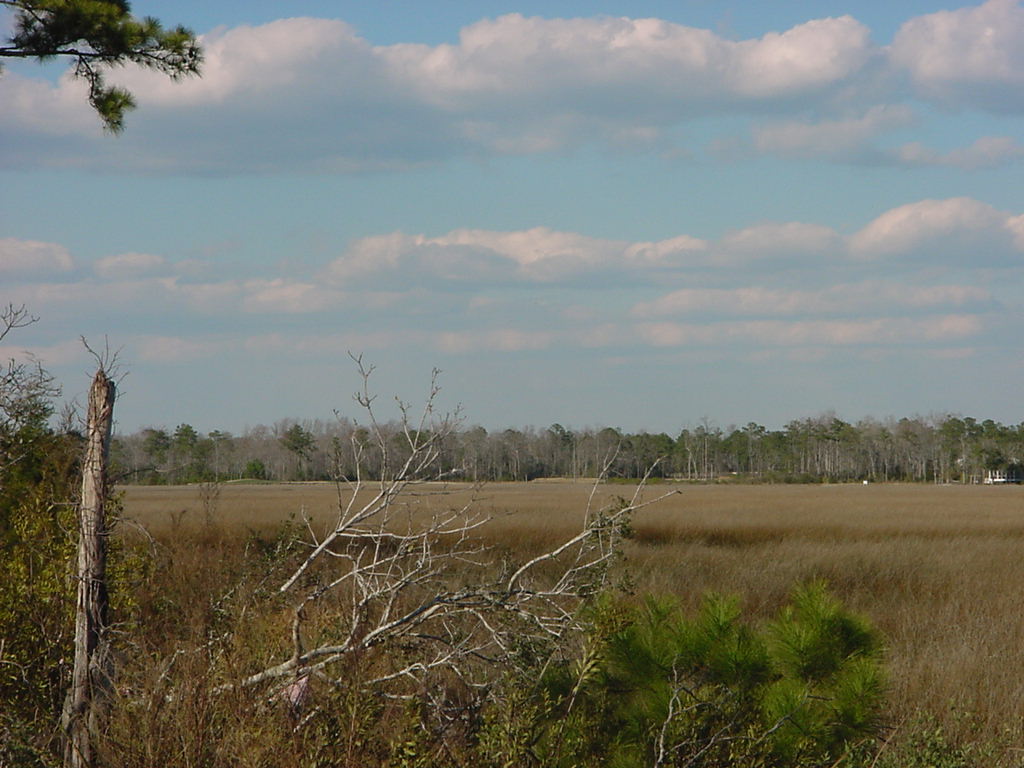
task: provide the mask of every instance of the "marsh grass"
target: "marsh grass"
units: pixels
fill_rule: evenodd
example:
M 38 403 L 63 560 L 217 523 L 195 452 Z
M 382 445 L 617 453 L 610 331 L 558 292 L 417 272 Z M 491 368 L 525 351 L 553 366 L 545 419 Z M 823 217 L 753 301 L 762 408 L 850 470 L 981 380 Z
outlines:
M 892 721 L 897 729 L 924 716 L 935 719 L 953 743 L 996 742 L 1021 748 L 1024 717 L 1024 488 L 910 485 L 716 486 L 683 485 L 678 493 L 635 517 L 622 565 L 636 591 L 674 595 L 694 609 L 707 591 L 737 594 L 752 617 L 769 618 L 785 601 L 795 583 L 825 577 L 835 593 L 853 609 L 869 616 L 886 637 Z M 227 485 L 221 489 L 214 512 L 204 509 L 198 487 L 126 487 L 125 515 L 142 523 L 159 540 L 176 540 L 177 567 L 206 574 L 211 582 L 231 579 L 229 550 L 248 537 L 268 534 L 288 518 L 307 515 L 314 526 L 328 525 L 337 507 L 337 490 L 332 484 Z M 481 489 L 427 487 L 409 497 L 395 524 L 413 524 L 439 508 L 473 502 L 492 519 L 479 533 L 495 562 L 534 555 L 579 530 L 592 487 L 586 481 L 492 484 Z M 174 620 L 198 625 L 214 620 L 198 602 Z M 632 494 L 631 486 L 611 485 L 598 488 L 597 503 Z M 665 483 L 645 490 L 652 497 L 672 488 Z M 172 591 L 186 595 L 191 587 L 182 582 Z M 279 627 L 267 627 L 267 638 L 282 634 Z

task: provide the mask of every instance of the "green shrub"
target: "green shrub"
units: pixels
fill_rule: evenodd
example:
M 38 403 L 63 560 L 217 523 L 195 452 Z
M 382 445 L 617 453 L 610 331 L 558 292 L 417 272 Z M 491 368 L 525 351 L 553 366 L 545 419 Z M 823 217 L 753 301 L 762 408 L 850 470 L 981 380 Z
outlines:
M 649 598 L 639 607 L 626 608 L 606 602 L 596 610 L 601 615 L 586 646 L 574 663 L 557 665 L 547 671 L 528 698 L 521 692 L 487 717 L 481 740 L 493 765 L 532 764 L 547 766 L 772 766 L 816 767 L 854 764 L 852 747 L 879 734 L 884 693 L 878 637 L 863 620 L 847 612 L 819 582 L 796 588 L 790 603 L 769 626 L 757 630 L 742 622 L 737 600 L 709 595 L 697 617 L 687 618 L 672 601 Z
M 71 437 L 56 435 L 41 426 L 32 425 L 14 434 L 0 434 L 0 456 L 9 456 L 12 442 L 24 448 L 18 461 L 0 468 L 0 661 L 0 731 L 0 765 L 30 765 L 56 743 L 54 737 L 70 671 L 74 630 L 73 617 L 75 594 L 69 568 L 74 558 L 76 524 L 73 505 L 78 453 L 78 443 Z

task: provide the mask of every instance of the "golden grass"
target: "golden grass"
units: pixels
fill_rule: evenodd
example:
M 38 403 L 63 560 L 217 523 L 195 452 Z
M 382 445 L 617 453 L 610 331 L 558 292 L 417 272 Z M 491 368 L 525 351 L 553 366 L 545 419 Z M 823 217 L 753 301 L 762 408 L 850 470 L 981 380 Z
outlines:
M 636 515 L 634 537 L 625 547 L 625 565 L 637 590 L 676 594 L 685 604 L 695 605 L 706 591 L 736 593 L 755 617 L 770 615 L 783 601 L 795 582 L 823 576 L 850 606 L 869 616 L 887 637 L 892 709 L 896 722 L 927 710 L 960 739 L 1007 737 L 1020 747 L 1024 716 L 1024 488 L 912 485 L 710 486 L 658 484 L 643 490 L 647 499 L 678 487 L 679 493 Z M 475 507 L 493 517 L 481 534 L 490 545 L 525 556 L 578 531 L 592 486 L 587 482 L 497 483 L 476 491 Z M 217 506 L 217 524 L 227 530 L 265 529 L 303 511 L 319 524 L 327 524 L 337 506 L 337 490 L 330 484 L 224 485 Z M 197 486 L 125 488 L 125 513 L 157 533 L 205 519 Z M 435 493 L 440 488 L 430 487 L 407 499 L 414 512 L 467 503 L 474 491 L 456 486 L 452 496 Z M 633 494 L 632 486 L 609 485 L 598 488 L 598 502 Z

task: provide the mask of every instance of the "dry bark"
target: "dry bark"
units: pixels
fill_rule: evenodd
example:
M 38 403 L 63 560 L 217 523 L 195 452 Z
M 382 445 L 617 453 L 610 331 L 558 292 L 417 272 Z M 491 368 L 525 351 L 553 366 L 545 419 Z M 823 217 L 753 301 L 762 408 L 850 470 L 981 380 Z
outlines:
M 115 385 L 101 366 L 95 375 L 89 394 L 86 447 L 83 464 L 81 498 L 78 516 L 79 534 L 77 569 L 78 588 L 77 593 L 74 666 L 71 685 L 65 705 L 64 728 L 66 739 L 64 768 L 90 768 L 94 763 L 93 737 L 97 730 L 104 703 L 103 691 L 110 682 L 109 657 L 105 635 L 108 605 L 106 574 L 106 552 L 107 524 L 105 510 L 108 494 L 107 469 L 115 392 Z

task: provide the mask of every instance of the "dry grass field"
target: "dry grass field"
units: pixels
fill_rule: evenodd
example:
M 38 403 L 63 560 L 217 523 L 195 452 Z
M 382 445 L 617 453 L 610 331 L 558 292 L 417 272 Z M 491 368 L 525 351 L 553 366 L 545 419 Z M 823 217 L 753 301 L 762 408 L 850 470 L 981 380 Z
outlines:
M 776 610 L 795 582 L 822 576 L 850 606 L 870 617 L 887 638 L 894 726 L 924 712 L 931 713 L 959 740 L 1002 740 L 1014 747 L 1023 747 L 1024 696 L 1024 487 L 897 485 L 654 485 L 643 490 L 648 499 L 673 490 L 679 492 L 636 515 L 623 567 L 638 592 L 670 593 L 693 606 L 707 590 L 738 594 L 753 616 L 766 616 Z M 213 523 L 223 530 L 265 530 L 293 515 L 307 514 L 317 526 L 329 520 L 337 504 L 337 491 L 331 484 L 227 485 L 222 486 L 215 504 L 203 503 L 199 487 L 125 487 L 125 517 L 139 521 L 159 537 L 177 527 Z M 494 484 L 475 491 L 457 487 L 449 495 L 432 486 L 407 499 L 414 514 L 473 500 L 476 509 L 493 517 L 480 535 L 496 549 L 527 555 L 578 529 L 592 488 L 588 483 L 554 482 Z M 600 501 L 633 494 L 632 486 L 602 484 L 595 493 Z

